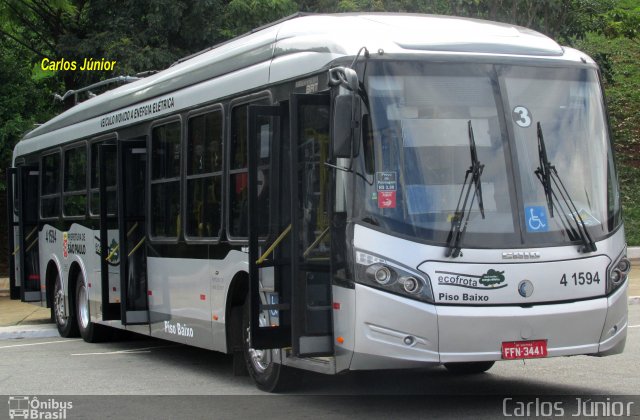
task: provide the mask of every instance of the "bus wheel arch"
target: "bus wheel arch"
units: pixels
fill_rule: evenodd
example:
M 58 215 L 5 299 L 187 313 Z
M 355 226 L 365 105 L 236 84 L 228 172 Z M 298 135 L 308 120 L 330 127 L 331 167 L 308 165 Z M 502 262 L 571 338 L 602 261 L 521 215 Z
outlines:
M 51 319 L 55 321 L 54 307 L 54 292 L 56 277 L 60 275 L 58 268 L 58 266 L 55 261 L 52 259 L 48 262 L 45 274 L 46 300 L 47 307 L 51 308 Z
M 70 265 L 66 283 L 67 287 L 67 293 L 69 304 L 69 316 L 76 316 L 76 286 L 77 288 L 76 280 L 79 274 L 83 276 L 82 270 L 79 264 L 74 261 Z
M 249 277 L 248 273 L 244 271 L 236 273 L 231 282 L 228 291 L 226 300 L 225 317 L 227 348 L 227 353 L 241 352 L 243 344 L 242 339 L 242 311 L 249 289 Z

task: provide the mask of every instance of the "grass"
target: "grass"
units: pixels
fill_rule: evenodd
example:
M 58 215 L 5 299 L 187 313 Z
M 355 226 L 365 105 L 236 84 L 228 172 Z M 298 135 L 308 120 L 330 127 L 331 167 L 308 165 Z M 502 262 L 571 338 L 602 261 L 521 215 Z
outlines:
M 608 67 L 601 64 L 609 63 L 611 70 L 609 80 L 605 84 L 605 92 L 608 105 L 621 190 L 621 196 L 627 241 L 630 246 L 640 246 L 640 112 L 640 64 L 640 40 L 619 39 L 611 40 L 602 36 L 590 35 L 585 39 L 577 43 L 575 46 L 600 61 L 602 68 Z

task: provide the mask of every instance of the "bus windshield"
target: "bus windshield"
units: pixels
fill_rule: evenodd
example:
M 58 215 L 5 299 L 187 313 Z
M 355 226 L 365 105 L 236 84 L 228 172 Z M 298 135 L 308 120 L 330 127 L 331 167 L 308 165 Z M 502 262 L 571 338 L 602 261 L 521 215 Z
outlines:
M 362 220 L 399 234 L 445 245 L 455 220 L 463 214 L 461 246 L 482 248 L 546 245 L 579 241 L 574 224 L 581 219 L 592 237 L 600 238 L 619 226 L 619 203 L 612 157 L 597 74 L 593 68 L 549 68 L 480 64 L 442 64 L 418 62 L 371 62 L 365 81 L 368 101 L 363 121 L 364 166 L 371 182 L 357 181 L 367 199 L 357 203 Z M 540 165 L 537 126 L 542 128 L 548 158 L 569 193 L 572 204 L 563 196 L 548 201 L 544 186 L 536 172 Z M 482 165 L 482 172 L 473 189 L 467 205 L 463 210 L 465 177 L 470 181 L 475 154 L 475 165 Z M 475 145 L 471 153 L 471 136 Z

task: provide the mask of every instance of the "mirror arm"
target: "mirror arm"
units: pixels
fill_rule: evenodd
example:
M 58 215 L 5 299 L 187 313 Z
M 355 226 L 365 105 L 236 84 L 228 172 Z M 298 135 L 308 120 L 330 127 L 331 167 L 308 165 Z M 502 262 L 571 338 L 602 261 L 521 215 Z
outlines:
M 358 78 L 356 71 L 350 68 L 344 67 L 336 67 L 329 70 L 329 86 L 335 86 L 340 85 L 353 92 L 357 92 L 359 87 Z
M 341 166 L 334 165 L 328 162 L 324 162 L 324 165 L 337 170 L 349 173 L 353 173 L 362 179 L 366 183 L 370 186 L 374 186 L 374 181 L 369 181 L 364 175 L 359 172 L 353 170 L 351 166 L 353 165 L 351 163 L 349 168 L 339 167 Z M 353 159 L 350 160 L 353 161 Z

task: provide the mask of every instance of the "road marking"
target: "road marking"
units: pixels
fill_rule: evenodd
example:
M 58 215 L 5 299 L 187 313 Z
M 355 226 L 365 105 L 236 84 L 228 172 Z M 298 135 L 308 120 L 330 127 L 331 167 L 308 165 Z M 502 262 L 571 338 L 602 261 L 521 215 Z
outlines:
M 181 345 L 178 344 L 174 345 L 156 346 L 131 349 L 119 350 L 115 351 L 101 352 L 96 352 L 82 353 L 70 354 L 73 356 L 100 355 L 104 355 L 125 354 L 150 353 L 154 349 L 175 347 L 179 347 Z
M 630 325 L 632 326 L 628 326 L 628 328 L 636 328 L 640 327 L 640 325 Z
M 81 339 L 69 339 L 65 340 L 53 341 L 46 342 L 34 343 L 20 344 L 4 346 L 0 346 L 0 349 L 9 348 L 21 347 L 32 346 L 50 344 L 65 343 L 74 341 L 78 341 Z
M 70 354 L 73 356 L 78 356 L 99 355 L 103 355 L 124 354 L 130 354 L 145 353 L 149 353 L 152 351 L 148 350 L 135 350 L 131 349 L 133 350 L 125 350 L 106 352 L 96 352 L 86 353 Z

